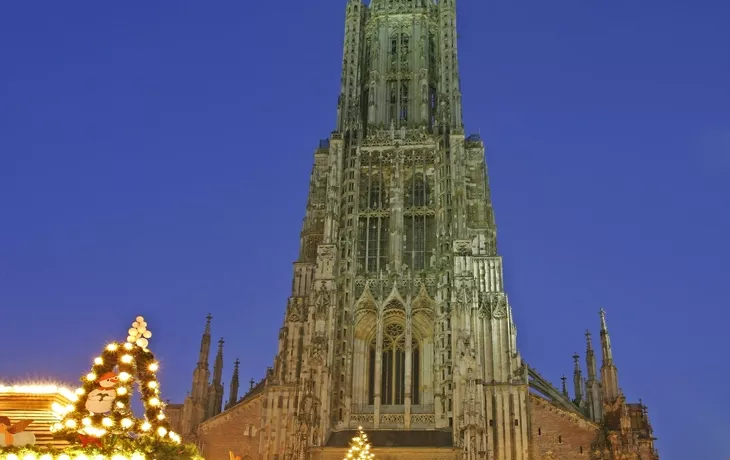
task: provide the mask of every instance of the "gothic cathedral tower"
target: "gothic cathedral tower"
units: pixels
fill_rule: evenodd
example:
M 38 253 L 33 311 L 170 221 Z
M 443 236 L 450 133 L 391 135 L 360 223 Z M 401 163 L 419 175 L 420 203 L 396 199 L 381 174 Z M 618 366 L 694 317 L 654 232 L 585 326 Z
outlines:
M 277 358 L 266 380 L 270 396 L 263 407 L 262 425 L 273 428 L 262 453 L 265 458 L 308 458 L 312 449 L 347 437 L 360 425 L 370 432 L 398 431 L 403 437 L 458 448 L 466 459 L 528 460 L 528 374 L 516 347 L 516 331 L 503 282 L 502 258 L 497 253 L 496 234 L 482 140 L 464 134 L 458 64 L 455 0 L 372 0 L 368 6 L 360 0 L 347 1 L 343 66 L 335 132 L 316 149 L 299 257 L 294 266 L 293 289 L 280 333 Z

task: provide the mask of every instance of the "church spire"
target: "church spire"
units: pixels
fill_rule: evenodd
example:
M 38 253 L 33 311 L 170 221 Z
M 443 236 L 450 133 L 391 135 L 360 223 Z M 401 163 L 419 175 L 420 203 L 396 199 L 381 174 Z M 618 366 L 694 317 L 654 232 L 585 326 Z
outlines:
M 218 343 L 218 349 L 214 366 L 213 383 L 217 384 L 221 383 L 222 376 L 223 360 L 223 349 L 224 341 L 222 337 Z
M 193 372 L 192 388 L 187 397 L 184 404 L 183 413 L 182 428 L 183 436 L 190 436 L 201 422 L 205 420 L 208 403 L 210 374 L 209 367 L 209 359 L 211 335 L 211 323 L 212 317 L 209 313 L 206 319 L 206 324 L 202 335 L 198 362 Z
M 224 340 L 221 338 L 218 343 L 218 349 L 214 365 L 213 380 L 210 386 L 209 390 L 207 418 L 212 417 L 220 413 L 222 408 L 223 392 L 222 374 L 223 364 L 223 348 Z
M 573 379 L 575 399 L 574 401 L 576 405 L 581 406 L 583 402 L 583 382 L 582 373 L 579 361 L 580 357 L 577 353 L 573 355 L 574 365 Z
M 601 382 L 602 385 L 604 402 L 613 402 L 619 397 L 620 393 L 618 385 L 618 376 L 617 369 L 613 361 L 610 337 L 607 328 L 605 315 L 605 311 L 602 307 L 599 312 L 601 325 L 600 331 L 602 351 Z
M 208 369 L 208 363 L 210 350 L 211 332 L 211 324 L 212 316 L 210 312 L 206 318 L 206 325 L 201 339 L 201 343 L 198 364 L 198 368 L 204 368 Z
M 197 402 L 205 405 L 206 393 L 210 378 L 209 363 L 209 359 L 211 339 L 211 323 L 212 317 L 209 313 L 206 319 L 206 324 L 201 341 L 198 363 L 193 378 L 193 386 L 191 394 L 192 398 Z
M 586 361 L 587 371 L 586 392 L 586 403 L 588 410 L 588 414 L 593 421 L 600 421 L 602 417 L 602 405 L 600 383 L 597 377 L 597 368 L 595 355 L 592 344 L 591 332 L 586 331 Z
M 234 363 L 234 368 L 231 380 L 229 394 L 229 400 L 226 406 L 226 410 L 232 407 L 238 402 L 239 380 L 239 370 L 240 360 L 236 359 Z

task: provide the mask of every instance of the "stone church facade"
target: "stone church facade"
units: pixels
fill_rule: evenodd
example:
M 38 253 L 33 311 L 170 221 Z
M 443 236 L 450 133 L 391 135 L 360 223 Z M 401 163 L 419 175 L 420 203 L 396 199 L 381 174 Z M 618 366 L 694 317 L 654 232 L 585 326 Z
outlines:
M 341 459 L 351 437 L 360 425 L 367 430 L 379 458 L 491 460 L 658 459 L 645 406 L 627 402 L 620 390 L 603 310 L 600 315 L 601 370 L 587 334 L 586 378 L 576 355 L 572 398 L 565 385 L 557 390 L 520 358 L 510 303 L 504 288 L 502 260 L 497 250 L 496 230 L 482 139 L 464 134 L 457 52 L 456 6 L 453 0 L 372 0 L 368 6 L 360 0 L 347 1 L 343 64 L 336 129 L 315 151 L 299 256 L 294 265 L 292 290 L 279 334 L 278 353 L 266 376 L 240 399 L 237 365 L 227 405 L 223 407 L 221 340 L 211 380 L 207 362 L 210 351 L 210 316 L 206 327 L 190 394 L 183 405 L 169 405 L 168 410 L 186 439 L 197 442 L 208 460 L 228 460 L 229 451 L 245 460 Z

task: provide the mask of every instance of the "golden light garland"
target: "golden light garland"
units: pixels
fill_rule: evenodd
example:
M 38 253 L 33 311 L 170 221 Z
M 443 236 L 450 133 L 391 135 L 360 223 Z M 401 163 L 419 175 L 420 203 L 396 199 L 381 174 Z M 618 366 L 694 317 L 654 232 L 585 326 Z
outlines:
M 142 453 L 137 452 L 129 454 L 115 454 L 110 456 L 104 455 L 87 455 L 82 453 L 69 455 L 65 453 L 52 454 L 50 453 L 39 454 L 30 450 L 26 450 L 17 454 L 13 453 L 9 454 L 0 454 L 0 460 L 148 460 Z
M 0 393 L 37 394 L 57 394 L 63 397 L 52 404 L 52 409 L 59 421 L 50 426 L 55 436 L 83 444 L 57 450 L 33 445 L 24 447 L 10 446 L 0 449 L 0 460 L 147 460 L 144 451 L 155 459 L 201 459 L 194 446 L 181 445 L 181 437 L 171 429 L 164 412 L 165 405 L 162 401 L 156 373 L 159 369 L 159 364 L 148 348 L 148 339 L 152 336 L 143 317 L 139 316 L 133 323 L 125 343 L 113 342 L 108 344 L 100 355 L 95 359 L 89 373 L 82 379 L 82 386 L 74 391 L 55 385 L 0 385 Z M 135 382 L 144 407 L 144 418 L 138 420 L 133 413 L 130 404 Z M 69 403 L 63 404 L 64 398 Z
M 75 405 L 52 407 L 63 419 L 52 426 L 52 432 L 63 434 L 79 433 L 98 438 L 110 433 L 117 434 L 135 432 L 155 435 L 164 440 L 168 440 L 179 444 L 181 440 L 180 436 L 171 430 L 164 413 L 164 405 L 160 398 L 160 387 L 156 374 L 159 369 L 159 365 L 147 347 L 148 339 L 152 336 L 143 317 L 139 316 L 129 329 L 126 343 L 109 343 L 100 356 L 94 359 L 94 365 L 84 379 L 84 386 L 75 390 Z M 115 366 L 119 371 L 115 378 L 119 381 L 115 388 L 115 401 L 110 413 L 106 414 L 93 413 L 86 409 L 85 405 L 90 393 L 99 386 L 102 377 L 112 372 Z M 131 411 L 130 403 L 135 375 L 145 411 L 145 419 L 138 420 Z

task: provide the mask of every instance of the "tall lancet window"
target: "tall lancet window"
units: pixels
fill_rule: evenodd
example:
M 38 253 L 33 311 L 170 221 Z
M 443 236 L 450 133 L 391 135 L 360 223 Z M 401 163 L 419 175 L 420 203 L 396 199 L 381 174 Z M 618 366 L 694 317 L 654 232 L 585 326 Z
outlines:
M 404 326 L 399 323 L 390 323 L 383 328 L 382 352 L 380 366 L 380 385 L 381 405 L 405 405 L 406 387 L 406 337 Z M 415 338 L 411 340 L 411 368 L 409 373 L 411 378 L 411 404 L 420 404 L 420 360 L 419 343 Z M 373 337 L 370 345 L 368 383 L 368 398 L 369 404 L 374 404 L 376 366 L 376 352 L 377 337 Z
M 389 177 L 390 171 L 377 155 L 361 158 L 361 165 L 359 187 L 359 211 L 357 257 L 357 272 L 362 273 L 369 272 L 373 273 L 385 269 L 387 263 L 390 228 L 389 230 Z
M 401 122 L 407 122 L 408 118 L 408 112 L 409 92 L 408 81 L 404 81 L 401 83 L 400 94 L 400 114 L 399 118 Z
M 408 72 L 410 67 L 409 63 L 410 61 L 410 40 L 408 34 L 401 34 L 400 39 L 400 52 L 399 56 L 401 71 Z
M 404 194 L 405 201 L 404 218 L 404 240 L 403 263 L 409 266 L 414 271 L 426 270 L 432 267 L 435 256 L 436 237 L 435 214 L 430 184 L 430 176 L 427 172 L 429 168 L 424 159 L 419 162 L 417 158 L 412 163 L 405 165 L 410 171 L 410 177 L 406 180 Z
M 393 34 L 390 39 L 390 62 L 391 70 L 395 71 L 397 69 L 398 59 L 398 52 L 399 40 L 398 34 Z
M 388 84 L 389 109 L 389 118 L 392 122 L 396 120 L 397 108 L 398 99 L 396 81 L 389 81 Z

